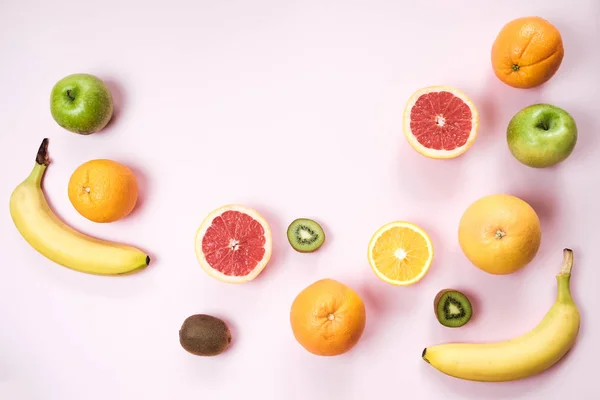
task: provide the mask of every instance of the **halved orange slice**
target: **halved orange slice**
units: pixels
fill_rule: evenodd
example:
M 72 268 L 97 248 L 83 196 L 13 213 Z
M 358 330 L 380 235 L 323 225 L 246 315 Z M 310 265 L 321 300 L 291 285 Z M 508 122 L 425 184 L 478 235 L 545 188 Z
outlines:
M 390 284 L 405 286 L 413 284 L 421 280 L 429 270 L 433 257 L 433 246 L 429 235 L 422 229 L 413 223 L 401 221 L 397 221 L 389 223 L 378 229 L 369 242 L 368 251 L 368 259 L 372 269 L 379 278 Z
M 406 139 L 415 150 L 426 157 L 437 159 L 448 159 L 457 157 L 467 151 L 472 145 L 477 137 L 479 126 L 479 116 L 477 108 L 469 97 L 458 89 L 448 86 L 431 86 L 416 91 L 409 99 L 405 107 L 403 118 L 403 128 Z

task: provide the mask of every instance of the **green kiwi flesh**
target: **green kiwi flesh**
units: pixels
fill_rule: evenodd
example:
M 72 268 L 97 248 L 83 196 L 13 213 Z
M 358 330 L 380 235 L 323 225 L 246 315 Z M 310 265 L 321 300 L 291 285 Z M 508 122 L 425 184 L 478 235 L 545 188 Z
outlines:
M 459 291 L 451 289 L 444 289 L 437 294 L 434 300 L 434 308 L 436 317 L 441 324 L 446 327 L 455 328 L 463 326 L 468 323 L 472 316 L 472 306 L 467 296 Z
M 297 251 L 306 253 L 315 251 L 322 246 L 325 240 L 325 234 L 321 226 L 316 221 L 306 218 L 300 218 L 293 221 L 289 226 L 287 232 L 288 241 L 293 248 Z
M 183 348 L 190 353 L 199 356 L 215 356 L 220 354 L 228 348 L 231 342 L 232 337 L 229 329 L 225 322 L 218 318 L 204 314 L 197 314 L 189 317 L 185 320 L 179 332 L 180 343 Z

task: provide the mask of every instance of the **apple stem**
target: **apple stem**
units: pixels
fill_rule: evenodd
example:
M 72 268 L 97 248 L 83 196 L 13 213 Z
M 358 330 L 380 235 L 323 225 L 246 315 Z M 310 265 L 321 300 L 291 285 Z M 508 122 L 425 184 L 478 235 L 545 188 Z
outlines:
M 67 97 L 72 101 L 76 99 L 75 98 L 71 96 L 71 90 L 67 90 L 66 95 L 67 93 Z
M 50 162 L 49 163 L 48 146 L 48 138 L 44 138 L 40 146 L 36 156 L 36 164 L 48 166 Z

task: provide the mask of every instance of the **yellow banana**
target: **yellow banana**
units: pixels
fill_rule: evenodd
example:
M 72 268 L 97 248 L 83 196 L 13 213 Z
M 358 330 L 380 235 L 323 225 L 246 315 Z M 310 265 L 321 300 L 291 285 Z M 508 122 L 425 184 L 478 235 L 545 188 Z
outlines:
M 545 371 L 561 359 L 573 346 L 579 331 L 580 317 L 578 309 L 571 296 L 570 289 L 570 279 L 573 262 L 573 252 L 569 249 L 563 249 L 563 265 L 556 277 L 558 286 L 556 301 L 536 327 L 524 335 L 503 342 L 481 343 L 459 343 L 441 344 L 425 348 L 422 354 L 424 360 L 443 373 L 453 377 L 475 381 L 496 382 L 522 379 Z
M 100 275 L 116 275 L 132 273 L 144 268 L 149 264 L 150 258 L 146 253 L 134 247 L 118 243 L 110 242 L 94 238 L 77 231 L 60 220 L 50 208 L 47 202 L 41 186 L 45 170 L 49 164 L 48 151 L 48 139 L 44 139 L 38 151 L 35 165 L 30 175 L 14 189 L 10 199 L 10 213 L 15 226 L 26 241 L 41 254 L 60 265 L 81 272 Z

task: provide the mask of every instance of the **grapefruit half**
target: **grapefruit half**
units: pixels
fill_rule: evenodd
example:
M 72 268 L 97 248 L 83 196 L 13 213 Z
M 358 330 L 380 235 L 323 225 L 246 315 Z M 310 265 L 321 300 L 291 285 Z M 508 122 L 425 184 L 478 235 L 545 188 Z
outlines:
M 477 108 L 468 96 L 458 89 L 448 86 L 431 86 L 419 90 L 410 97 L 405 107 L 403 118 L 403 128 L 405 136 L 411 146 L 422 155 L 436 159 L 448 159 L 457 157 L 467 151 L 476 139 L 479 126 L 479 116 Z
M 242 205 L 226 205 L 211 212 L 203 221 L 197 231 L 195 242 L 195 250 L 197 258 L 201 266 L 207 274 L 223 282 L 234 283 L 246 283 L 256 278 L 266 266 L 270 259 L 272 251 L 272 238 L 270 228 L 267 222 L 257 211 Z

